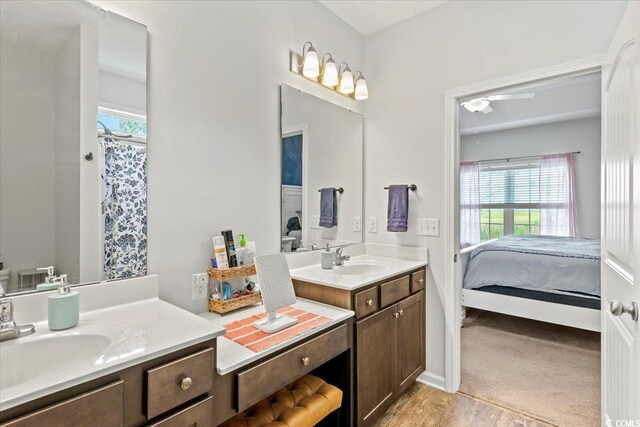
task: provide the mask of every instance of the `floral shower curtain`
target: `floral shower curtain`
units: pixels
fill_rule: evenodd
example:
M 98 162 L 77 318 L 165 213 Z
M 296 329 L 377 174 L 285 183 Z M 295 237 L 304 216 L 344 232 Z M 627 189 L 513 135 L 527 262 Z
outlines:
M 104 279 L 120 279 L 139 276 L 147 274 L 147 187 L 146 147 L 139 147 L 124 143 L 112 142 L 104 142 L 104 193 L 103 206 L 104 228 Z

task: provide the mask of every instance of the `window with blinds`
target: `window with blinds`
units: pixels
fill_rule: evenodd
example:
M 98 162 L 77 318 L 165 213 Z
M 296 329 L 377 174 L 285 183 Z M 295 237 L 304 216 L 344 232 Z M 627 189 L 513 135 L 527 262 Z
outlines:
M 481 219 L 481 241 L 501 237 L 508 234 L 540 234 L 540 166 L 539 161 L 517 162 L 495 162 L 482 164 L 479 175 Z

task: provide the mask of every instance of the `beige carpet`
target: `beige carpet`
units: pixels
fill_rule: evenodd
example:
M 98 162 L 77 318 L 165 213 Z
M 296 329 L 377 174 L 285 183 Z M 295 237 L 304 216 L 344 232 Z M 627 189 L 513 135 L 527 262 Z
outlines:
M 600 426 L 600 334 L 566 327 L 478 310 L 469 309 L 461 332 L 462 346 L 462 378 L 461 393 L 478 398 L 559 426 Z

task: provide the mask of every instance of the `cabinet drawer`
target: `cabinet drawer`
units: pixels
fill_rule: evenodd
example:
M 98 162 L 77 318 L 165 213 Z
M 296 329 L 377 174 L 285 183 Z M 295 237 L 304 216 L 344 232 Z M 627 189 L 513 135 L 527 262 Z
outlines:
M 146 388 L 147 392 L 146 409 L 147 419 L 151 419 L 192 399 L 211 390 L 213 385 L 214 350 L 209 348 L 199 352 L 146 371 Z
M 311 371 L 344 351 L 349 347 L 347 326 L 343 324 L 337 328 L 323 334 L 305 343 L 291 349 L 260 364 L 237 374 L 237 407 L 238 413 L 242 411 Z
M 150 424 L 149 427 L 209 427 L 213 425 L 213 397 L 209 396 L 198 402 L 188 407 L 157 422 Z
M 420 271 L 412 273 L 411 276 L 411 293 L 414 293 L 425 288 L 425 270 L 420 270 Z
M 387 283 L 380 285 L 380 303 L 381 307 L 385 307 L 394 303 L 410 295 L 410 279 L 408 275 Z
M 372 313 L 378 310 L 379 306 L 378 295 L 378 287 L 374 287 L 369 289 L 355 294 L 355 308 L 356 318 L 360 318 Z
M 90 427 L 98 425 L 123 426 L 123 396 L 124 384 L 122 380 L 66 400 L 26 415 L 3 424 L 2 427 L 40 427 L 59 426 Z

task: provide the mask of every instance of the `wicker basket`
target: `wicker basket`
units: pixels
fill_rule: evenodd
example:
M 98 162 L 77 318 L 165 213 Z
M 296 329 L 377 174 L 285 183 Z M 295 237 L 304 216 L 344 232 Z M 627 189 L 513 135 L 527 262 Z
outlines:
M 262 303 L 261 292 L 251 292 L 251 293 L 224 301 L 212 298 L 209 299 L 208 306 L 209 311 L 221 314 L 227 313 L 247 306 Z
M 219 269 L 208 267 L 208 273 L 210 278 L 215 280 L 220 281 L 251 276 L 256 275 L 256 271 L 255 264 L 231 268 L 223 269 Z

